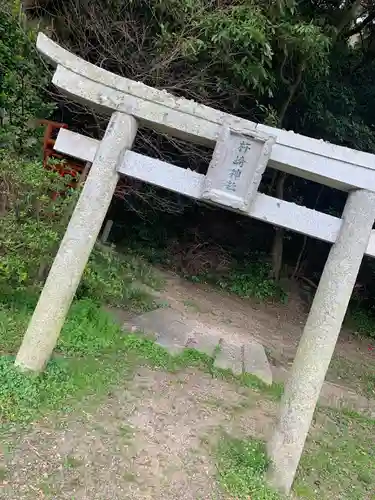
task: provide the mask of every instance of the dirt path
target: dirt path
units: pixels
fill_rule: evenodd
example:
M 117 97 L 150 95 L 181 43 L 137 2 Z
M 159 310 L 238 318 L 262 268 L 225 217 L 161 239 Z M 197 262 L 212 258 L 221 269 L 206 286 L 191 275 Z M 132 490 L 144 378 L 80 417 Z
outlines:
M 165 290 L 160 294 L 160 299 L 176 310 L 183 312 L 186 317 L 199 320 L 211 326 L 225 326 L 228 334 L 243 341 L 247 339 L 250 333 L 265 346 L 270 360 L 276 367 L 288 368 L 293 361 L 306 319 L 305 307 L 298 298 L 292 295 L 287 304 L 270 304 L 260 303 L 250 299 L 245 300 L 205 285 L 191 283 L 171 273 L 164 273 L 166 280 Z M 338 341 L 333 359 L 327 376 L 327 380 L 339 385 L 345 385 L 352 389 L 374 398 L 368 383 L 368 377 L 375 373 L 375 356 L 374 351 L 369 350 L 369 341 L 354 337 L 350 332 L 343 330 Z
M 258 393 L 236 383 L 214 378 L 208 374 L 191 368 L 175 374 L 138 365 L 132 377 L 125 379 L 104 396 L 75 401 L 71 411 L 48 416 L 23 433 L 15 429 L 2 437 L 4 454 L 0 457 L 0 498 L 7 500 L 112 500 L 137 499 L 156 500 L 230 500 L 218 485 L 215 453 L 215 445 L 224 431 L 233 437 L 267 439 L 277 412 L 277 403 L 267 395 Z M 266 305 L 225 295 L 211 288 L 193 284 L 168 274 L 165 290 L 159 294 L 159 300 L 189 317 L 214 327 L 225 325 L 225 331 L 244 340 L 251 334 L 267 347 L 272 360 L 281 367 L 288 366 L 294 355 L 306 316 L 296 306 Z M 369 452 L 366 447 L 373 423 L 338 422 L 334 414 L 322 413 L 319 409 L 307 447 L 314 451 L 307 455 L 296 484 L 304 492 L 308 481 L 308 493 L 300 498 L 328 498 L 334 500 L 362 498 L 372 480 L 367 462 L 363 462 L 361 476 L 357 470 Z M 374 370 L 374 361 L 361 342 L 340 340 L 337 349 L 337 359 L 356 367 L 355 376 L 359 381 L 361 370 Z M 361 496 L 343 496 L 351 484 Z M 350 433 L 361 426 L 362 440 Z M 337 459 L 337 470 L 329 469 Z M 320 478 L 321 469 L 326 475 L 323 482 Z M 323 489 L 320 493 L 316 485 L 321 483 Z M 329 462 L 321 466 L 323 458 Z M 338 376 L 337 366 L 333 376 Z
M 182 374 L 174 375 L 141 367 L 132 380 L 119 387 L 98 406 L 96 401 L 87 401 L 69 416 L 54 417 L 35 424 L 32 431 L 15 440 L 5 456 L 0 470 L 7 470 L 0 497 L 8 500 L 55 499 L 79 500 L 128 499 L 192 500 L 205 499 L 217 500 L 225 498 L 216 484 L 214 461 L 210 455 L 208 443 L 213 442 L 224 429 L 234 435 L 266 437 L 276 410 L 274 403 L 260 399 L 258 395 L 245 388 L 237 388 L 227 383 L 190 370 Z

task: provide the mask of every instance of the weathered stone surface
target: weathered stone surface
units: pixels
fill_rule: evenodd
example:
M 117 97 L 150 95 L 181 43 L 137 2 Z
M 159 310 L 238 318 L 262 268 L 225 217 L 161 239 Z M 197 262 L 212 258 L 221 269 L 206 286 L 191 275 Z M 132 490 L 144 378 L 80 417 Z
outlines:
M 189 336 L 186 347 L 197 350 L 213 358 L 216 348 L 218 347 L 220 340 L 220 336 L 209 335 L 199 334 L 201 335 Z
M 272 373 L 271 368 L 269 363 L 263 346 L 259 343 L 251 339 L 243 348 L 244 362 L 244 372 L 246 372 L 256 376 L 265 383 L 271 385 L 272 383 Z
M 280 413 L 275 430 L 268 444 L 268 454 L 271 464 L 268 476 L 269 482 L 277 489 L 284 493 L 289 493 L 292 485 L 315 409 L 344 318 L 347 307 L 370 236 L 375 216 L 375 193 L 363 190 L 350 192 L 343 214 L 339 235 L 329 254 L 304 330 L 280 406 Z
M 263 346 L 254 340 L 249 340 L 247 347 L 238 342 L 226 340 L 228 333 L 223 329 L 194 320 L 184 318 L 183 314 L 175 310 L 167 308 L 153 311 L 143 314 L 124 324 L 124 330 L 141 331 L 154 337 L 157 343 L 165 348 L 172 354 L 178 354 L 185 348 L 191 348 L 215 358 L 214 367 L 231 370 L 236 375 L 243 374 L 244 360 L 244 351 L 246 354 L 244 370 L 255 375 L 268 384 L 272 384 L 272 373 Z
M 181 314 L 171 309 L 165 308 L 167 309 L 159 309 L 144 314 L 135 318 L 132 322 L 127 324 L 127 327 L 134 331 L 135 330 L 142 331 L 147 334 L 151 334 L 155 337 L 156 343 L 168 350 L 171 354 L 175 355 L 179 353 L 184 349 L 189 337 L 189 333 L 191 332 L 191 327 L 186 325 Z
M 59 88 L 87 104 L 106 113 L 111 113 L 116 110 L 131 114 L 146 125 L 164 132 L 201 143 L 203 138 L 209 145 L 214 145 L 223 125 L 244 134 L 255 131 L 276 136 L 277 140 L 272 150 L 270 161 L 271 165 L 298 176 L 303 177 L 341 189 L 361 188 L 375 190 L 374 160 L 373 155 L 331 144 L 287 131 L 248 121 L 192 101 L 176 97 L 162 90 L 151 88 L 139 82 L 135 82 L 108 72 L 85 61 L 65 50 L 40 32 L 37 42 L 37 49 L 58 67 L 52 82 Z
M 228 369 L 232 371 L 236 375 L 241 375 L 243 371 L 243 359 L 242 346 L 237 344 L 232 343 L 222 340 L 219 351 L 214 362 L 214 367 L 221 369 Z
M 188 339 L 188 335 L 177 328 L 173 329 L 173 328 L 161 334 L 157 337 L 156 343 L 167 350 L 171 355 L 177 355 L 181 353 L 185 348 Z
M 260 182 L 270 156 L 272 146 L 275 142 L 275 138 L 255 131 L 251 133 L 243 134 L 231 130 L 226 126 L 222 126 L 205 179 L 202 194 L 202 198 L 243 211 L 247 213 L 257 193 Z
M 48 360 L 55 346 L 66 316 L 79 283 L 83 272 L 102 225 L 118 181 L 117 164 L 121 161 L 124 151 L 131 147 L 137 131 L 137 121 L 132 117 L 116 112 L 112 116 L 100 145 L 69 223 L 57 253 L 17 356 L 16 363 L 22 370 L 41 371 Z
M 134 330 L 136 329 L 150 334 L 154 334 L 157 339 L 165 332 L 168 331 L 174 333 L 178 330 L 187 334 L 190 332 L 191 328 L 184 323 L 182 315 L 178 312 L 169 308 L 161 308 L 143 314 L 134 318 L 131 322 L 127 322 L 127 326 Z

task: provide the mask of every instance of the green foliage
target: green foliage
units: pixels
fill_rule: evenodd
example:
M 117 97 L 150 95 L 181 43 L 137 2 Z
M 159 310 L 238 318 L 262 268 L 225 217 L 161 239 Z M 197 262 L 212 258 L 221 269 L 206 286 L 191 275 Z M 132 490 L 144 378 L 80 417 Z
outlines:
M 157 220 L 139 222 L 126 240 L 126 246 L 131 245 L 134 251 L 143 256 L 153 264 L 162 264 L 169 267 L 191 281 L 198 283 L 211 283 L 229 292 L 244 298 L 254 297 L 260 300 L 276 300 L 287 301 L 287 295 L 280 285 L 271 278 L 271 268 L 264 255 L 256 252 L 249 252 L 246 241 L 242 244 L 237 244 L 233 241 L 220 241 L 215 245 L 211 240 L 205 241 L 205 235 L 195 231 L 194 236 L 195 240 L 191 241 L 188 235 L 181 236 L 179 229 L 169 222 L 169 218 L 164 219 L 162 213 Z M 209 270 L 200 272 L 198 262 L 202 262 Z M 221 269 L 220 260 L 226 261 L 226 265 Z M 177 241 L 176 245 L 168 245 L 169 241 Z
M 346 48 L 340 50 L 336 48 L 331 54 L 330 72 L 328 78 L 322 79 L 312 79 L 304 83 L 304 91 L 299 95 L 298 106 L 304 110 L 303 125 L 306 134 L 316 137 L 322 137 L 334 143 L 357 149 L 371 152 L 375 152 L 375 143 L 372 119 L 368 116 L 368 102 L 375 97 L 375 91 L 372 78 L 374 62 L 361 70 L 361 75 L 357 75 L 350 69 L 359 63 L 360 54 Z M 302 125 L 297 119 L 297 126 L 299 129 Z
M 69 404 L 70 398 L 105 391 L 139 363 L 144 363 L 167 370 L 176 371 L 188 366 L 193 366 L 219 377 L 265 393 L 272 397 L 278 397 L 281 388 L 277 385 L 268 387 L 256 378 L 249 375 L 237 377 L 225 371 L 214 369 L 213 359 L 194 350 L 186 349 L 178 356 L 172 356 L 152 340 L 135 334 L 125 334 L 106 311 L 94 300 L 85 299 L 74 302 L 64 325 L 57 347 L 55 356 L 41 375 L 32 377 L 18 372 L 14 367 L 14 354 L 19 346 L 35 302 L 35 296 L 27 299 L 27 295 L 19 295 L 8 303 L 0 305 L 0 373 L 2 384 L 0 391 L 0 422 L 4 424 L 12 422 L 27 423 L 46 410 L 55 410 Z
M 227 493 L 233 498 L 241 499 L 264 500 L 276 500 L 281 497 L 265 485 L 264 474 L 268 465 L 264 444 L 256 439 L 244 440 L 236 439 L 229 436 L 224 436 L 220 441 L 216 452 L 217 458 L 217 467 L 220 484 Z
M 38 377 L 26 376 L 18 371 L 14 368 L 14 357 L 0 356 L 0 375 L 3 382 L 0 389 L 0 423 L 16 421 L 21 423 L 28 420 L 32 417 L 39 406 L 45 404 L 52 393 L 58 399 L 62 398 L 67 374 L 59 363 L 51 362 L 45 375 Z
M 118 328 L 114 324 L 112 319 L 108 314 L 104 314 L 96 303 L 89 299 L 86 299 L 75 302 L 72 306 L 57 345 L 57 350 L 67 356 L 94 356 L 99 353 L 113 352 L 117 345 L 121 345 L 121 335 Z
M 33 289 L 37 292 L 43 283 L 63 235 L 79 191 L 66 190 L 65 181 L 54 172 L 45 170 L 39 161 L 0 153 L 0 182 L 4 189 L 1 195 L 3 210 L 0 229 L 0 295 L 14 296 L 15 293 Z M 162 286 L 162 282 L 145 262 L 131 254 L 121 256 L 109 248 L 97 246 L 91 256 L 77 293 L 77 297 L 88 297 L 108 304 L 128 306 L 136 310 L 153 309 L 154 305 L 148 294 L 135 286 L 136 282 L 158 288 Z M 50 194 L 54 191 L 65 191 L 66 195 L 53 200 Z
M 272 73 L 270 71 L 273 53 L 270 41 L 273 29 L 269 20 L 261 9 L 253 4 L 248 5 L 234 5 L 224 9 L 216 9 L 193 19 L 192 24 L 196 32 L 183 40 L 181 46 L 183 56 L 199 62 L 210 60 L 211 64 L 217 65 L 217 77 L 220 73 L 219 66 L 224 65 L 232 74 L 233 79 L 229 85 L 236 84 L 241 87 L 251 87 L 265 92 L 266 84 L 270 90 L 273 83 Z M 226 80 L 218 78 L 217 86 L 224 86 Z
M 30 309 L 21 305 L 18 307 L 12 304 L 6 304 L 0 303 L 0 354 L 5 353 L 15 353 L 19 347 L 22 336 L 26 330 L 27 325 L 30 318 Z
M 50 195 L 54 191 L 58 192 L 64 189 L 64 182 L 55 172 L 44 170 L 41 162 L 26 158 L 13 156 L 0 151 L 0 184 L 3 188 L 0 197 L 2 207 L 0 233 L 0 291 L 19 289 L 33 285 L 42 280 L 40 273 L 43 263 L 47 264 L 51 261 L 65 225 L 62 215 L 68 210 L 73 199 L 69 197 L 60 197 L 53 202 Z
M 229 272 L 217 273 L 212 273 L 208 272 L 195 275 L 189 275 L 185 274 L 184 277 L 196 283 L 211 283 L 230 293 L 237 295 L 243 298 L 255 298 L 264 301 L 276 299 L 283 302 L 287 301 L 287 295 L 283 289 L 271 276 L 271 266 L 267 262 L 259 260 L 250 263 L 239 265 L 233 261 L 232 268 Z
M 0 147 L 20 149 L 24 151 L 35 145 L 35 119 L 48 116 L 54 107 L 46 97 L 45 90 L 49 83 L 50 75 L 35 49 L 36 32 L 29 28 L 20 8 L 15 10 L 12 2 L 5 0 L 0 13 Z
M 115 347 L 114 343 L 118 335 L 119 329 L 113 322 L 108 314 L 101 310 L 100 305 L 93 300 L 83 299 L 74 302 L 69 312 L 61 334 L 57 348 L 62 353 L 70 355 L 93 355 L 99 352 L 105 352 Z M 9 301 L 0 303 L 0 352 L 11 354 L 16 352 L 20 344 L 35 304 L 33 299 L 29 305 L 24 304 L 21 296 L 13 302 Z
M 318 74 L 328 71 L 328 51 L 330 43 L 329 39 L 313 21 L 305 22 L 298 15 L 293 2 L 279 3 L 279 8 L 265 2 L 241 1 L 219 7 L 210 3 L 198 1 L 188 2 L 189 8 L 182 1 L 180 12 L 173 8 L 174 19 L 169 18 L 168 23 L 161 24 L 160 45 L 163 51 L 170 51 L 172 47 L 187 61 L 196 65 L 202 69 L 201 91 L 208 84 L 203 79 L 210 74 L 210 86 L 214 82 L 216 92 L 249 90 L 259 98 L 264 95 L 272 96 L 276 83 L 283 85 L 284 79 L 280 83 L 278 67 L 280 51 L 283 55 L 282 72 L 287 61 L 295 65 L 303 61 L 304 66 Z M 259 109 L 268 110 L 268 106 L 257 103 Z M 173 23 L 180 25 L 180 29 L 174 29 Z
M 120 329 L 98 305 L 87 299 L 74 304 L 64 326 L 58 346 L 60 355 L 51 360 L 44 372 L 39 376 L 22 374 L 14 368 L 14 357 L 10 355 L 0 356 L 0 375 L 2 382 L 0 390 L 0 420 L 2 424 L 13 422 L 24 425 L 46 410 L 59 410 L 63 402 L 69 408 L 70 398 L 90 394 L 99 394 L 126 374 L 130 367 L 130 358 L 126 359 L 127 349 L 126 338 Z M 23 332 L 19 330 L 24 324 L 25 312 L 20 305 L 18 311 L 15 306 L 7 311 L 12 320 L 7 323 L 13 325 L 13 331 L 7 330 L 12 339 L 1 338 L 1 351 L 7 350 L 21 340 Z M 61 357 L 63 353 L 68 357 Z M 14 330 L 18 330 L 16 336 Z
M 114 251 L 111 247 L 107 247 L 100 245 L 96 245 L 90 257 L 88 264 L 85 269 L 80 286 L 77 291 L 77 298 L 88 297 L 96 300 L 100 303 L 106 303 L 112 305 L 130 306 L 134 309 L 137 309 L 137 302 L 139 310 L 146 310 L 153 307 L 149 300 L 149 295 L 138 285 L 147 285 L 153 289 L 161 289 L 163 282 L 146 262 L 126 251 L 120 254 Z
M 13 422 L 19 425 L 25 425 L 47 411 L 69 410 L 74 398 L 79 399 L 84 396 L 91 395 L 100 395 L 120 379 L 125 377 L 131 367 L 115 356 L 87 357 L 84 362 L 76 358 L 67 359 L 57 358 L 51 360 L 43 374 L 36 376 L 21 374 L 14 366 L 14 357 L 0 356 L 0 373 L 2 380 L 0 391 L 0 424 L 6 425 Z
M 300 62 L 303 61 L 304 66 L 312 73 L 316 76 L 327 74 L 329 68 L 328 63 L 329 50 L 331 45 L 330 38 L 323 33 L 321 27 L 311 22 L 305 22 L 301 19 L 288 17 L 286 20 L 282 20 L 278 27 L 277 32 L 279 46 L 283 48 L 284 53 L 299 57 Z
M 271 268 L 269 264 L 263 261 L 256 261 L 245 265 L 236 267 L 230 272 L 228 276 L 223 276 L 218 280 L 218 284 L 221 288 L 244 298 L 254 297 L 260 300 L 279 299 L 285 300 L 286 296 L 281 287 L 270 277 L 271 273 Z
M 343 500 L 360 500 L 372 497 L 375 480 L 374 455 L 373 437 L 375 428 L 375 421 L 348 411 L 344 412 L 330 409 L 320 409 L 321 414 L 325 415 L 325 425 L 311 431 L 300 465 L 294 489 L 299 498 L 304 498 L 312 500 L 318 500 L 322 498 L 339 498 Z
M 323 74 L 327 71 L 330 40 L 318 22 L 310 16 L 303 16 L 296 2 L 292 0 L 265 1 L 243 0 L 215 3 L 205 0 L 160 0 L 156 1 L 140 0 L 93 0 L 89 5 L 68 0 L 60 6 L 56 6 L 59 18 L 65 19 L 68 29 L 59 24 L 55 24 L 57 38 L 74 51 L 109 70 L 136 79 L 140 78 L 150 86 L 167 88 L 177 94 L 192 97 L 199 101 L 230 112 L 240 113 L 250 119 L 272 119 L 285 98 L 285 92 L 294 76 L 296 67 L 303 62 L 305 69 L 317 74 Z M 88 35 L 95 50 L 87 52 Z M 132 36 L 126 36 L 126 43 L 123 43 L 125 26 Z M 144 143 L 145 150 L 154 150 L 156 146 Z M 147 61 L 156 61 L 151 66 Z
M 375 317 L 373 311 L 358 307 L 354 307 L 349 311 L 348 318 L 348 323 L 358 334 L 366 336 L 370 338 L 375 339 Z
M 101 302 L 107 301 L 112 304 L 120 303 L 124 296 L 125 282 L 123 278 L 124 267 L 122 259 L 110 249 L 96 247 L 91 255 L 89 264 L 86 266 L 81 283 L 77 291 L 77 297 L 85 296 L 94 298 Z

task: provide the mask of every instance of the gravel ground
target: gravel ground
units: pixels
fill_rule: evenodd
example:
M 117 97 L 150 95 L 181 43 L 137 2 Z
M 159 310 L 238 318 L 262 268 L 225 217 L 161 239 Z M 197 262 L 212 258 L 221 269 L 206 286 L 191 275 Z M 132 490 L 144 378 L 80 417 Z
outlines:
M 99 402 L 94 399 L 81 402 L 80 407 L 67 415 L 51 416 L 33 425 L 32 430 L 18 435 L 8 436 L 0 469 L 0 498 L 9 500 L 54 499 L 84 500 L 147 499 L 174 500 L 225 499 L 215 480 L 216 473 L 211 446 L 224 430 L 234 435 L 255 435 L 266 438 L 275 412 L 274 403 L 263 400 L 255 393 L 192 370 L 177 375 L 141 367 L 131 381 L 125 381 L 123 387 L 118 387 Z

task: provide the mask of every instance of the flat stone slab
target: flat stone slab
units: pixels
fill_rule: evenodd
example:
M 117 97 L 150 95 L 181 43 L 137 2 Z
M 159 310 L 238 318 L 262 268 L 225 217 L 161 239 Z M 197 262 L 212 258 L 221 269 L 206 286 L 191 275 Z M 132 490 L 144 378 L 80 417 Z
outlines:
M 184 349 L 189 337 L 192 328 L 185 323 L 181 314 L 171 309 L 165 309 L 158 309 L 139 316 L 132 321 L 130 327 L 132 331 L 137 330 L 154 336 L 157 344 L 165 348 L 169 352 L 174 355 L 178 354 Z M 127 326 L 129 329 L 129 324 Z
M 243 347 L 244 372 L 246 372 L 256 376 L 266 384 L 271 385 L 272 383 L 272 371 L 263 346 L 251 338 Z
M 199 334 L 201 335 L 190 336 L 187 342 L 186 347 L 191 349 L 195 349 L 213 358 L 215 353 L 219 345 L 221 339 L 220 336 L 209 335 Z
M 237 344 L 229 343 L 223 339 L 222 340 L 220 345 L 220 349 L 218 352 L 214 362 L 214 367 L 221 369 L 228 369 L 232 371 L 236 375 L 241 375 L 243 371 L 242 350 L 242 346 Z
M 173 328 L 167 331 L 166 331 L 159 335 L 156 339 L 156 343 L 167 350 L 170 354 L 174 355 L 178 355 L 185 349 L 188 338 L 188 333 L 181 331 L 177 329 L 173 330 Z
M 148 334 L 153 334 L 157 338 L 166 331 L 173 333 L 182 331 L 187 333 L 190 332 L 190 328 L 185 323 L 181 314 L 169 308 L 161 308 L 143 314 L 136 317 L 124 324 L 124 329 L 129 329 L 132 331 L 138 330 Z
M 226 340 L 231 334 L 223 328 L 203 323 L 194 319 L 185 318 L 182 313 L 170 308 L 161 308 L 141 315 L 124 324 L 124 330 L 140 331 L 153 336 L 157 344 L 163 347 L 173 355 L 179 354 L 186 348 L 195 349 L 209 356 L 214 358 L 214 366 L 217 368 L 231 370 L 236 376 L 246 372 L 254 375 L 267 384 L 272 384 L 272 372 L 263 346 L 251 338 L 246 342 Z

